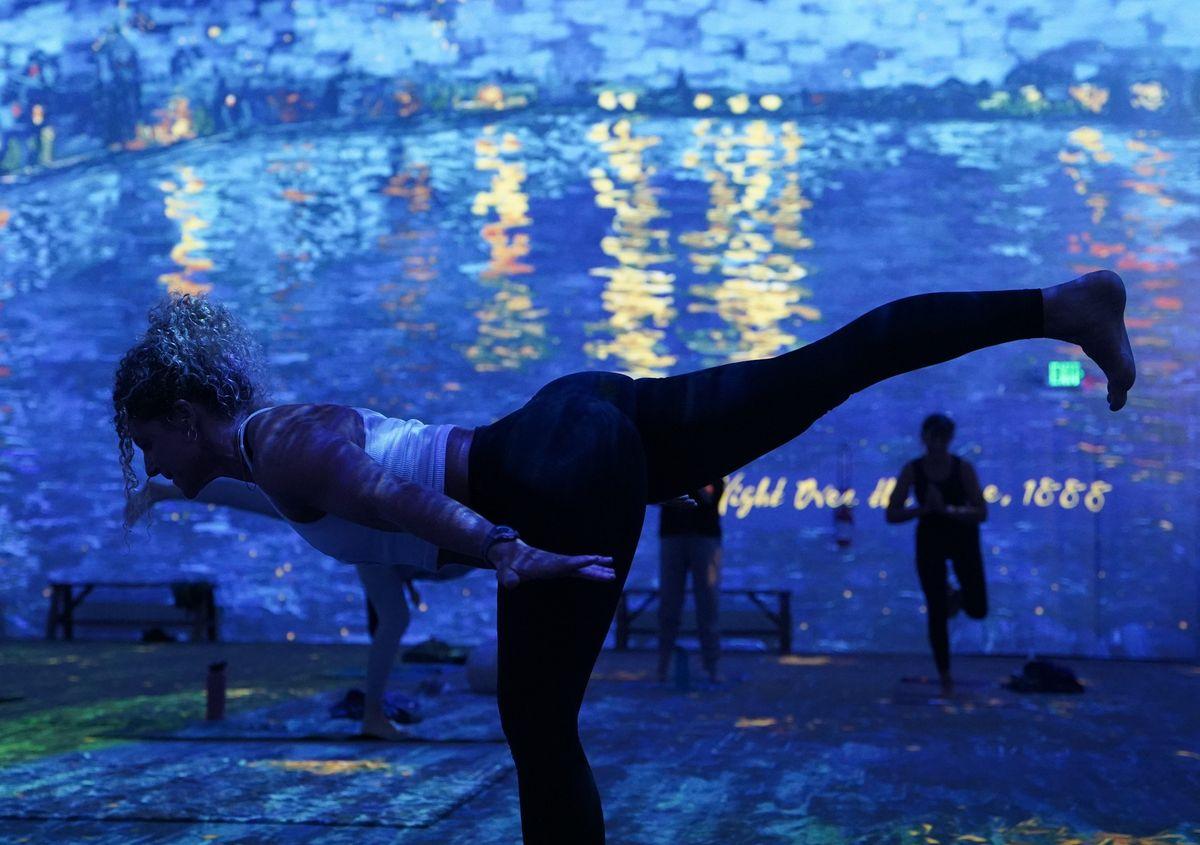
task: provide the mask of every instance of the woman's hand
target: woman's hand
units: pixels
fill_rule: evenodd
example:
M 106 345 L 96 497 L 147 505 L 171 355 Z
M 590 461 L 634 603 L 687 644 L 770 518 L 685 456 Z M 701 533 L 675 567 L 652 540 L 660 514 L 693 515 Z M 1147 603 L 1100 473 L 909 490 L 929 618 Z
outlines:
M 945 501 L 939 488 L 931 483 L 927 487 L 924 507 L 923 509 L 926 514 L 944 514 L 946 511 Z
M 659 503 L 663 506 L 676 510 L 690 510 L 698 507 L 700 505 L 695 498 L 689 494 L 685 494 Z
M 496 561 L 497 577 L 499 585 L 509 590 L 526 581 L 562 577 L 575 577 L 596 581 L 607 582 L 615 580 L 616 574 L 610 557 L 591 555 L 574 556 L 557 554 L 532 547 L 521 541 L 517 540 L 497 544 L 490 555 Z
M 174 484 L 162 483 L 149 479 L 144 486 L 130 497 L 126 504 L 124 514 L 124 522 L 126 527 L 131 527 L 138 522 L 147 511 L 156 503 L 173 497 Z

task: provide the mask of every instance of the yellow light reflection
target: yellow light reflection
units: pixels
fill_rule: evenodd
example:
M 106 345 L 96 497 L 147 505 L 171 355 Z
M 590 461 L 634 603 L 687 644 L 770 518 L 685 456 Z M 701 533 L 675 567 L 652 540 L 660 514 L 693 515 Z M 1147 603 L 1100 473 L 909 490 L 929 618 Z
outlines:
M 644 152 L 662 141 L 659 136 L 637 136 L 628 118 L 611 122 L 605 121 L 593 125 L 587 137 L 607 155 L 607 167 L 595 167 L 589 172 L 597 207 L 614 210 L 610 234 L 601 239 L 601 248 L 616 264 L 591 268 L 590 274 L 607 280 L 601 297 L 604 310 L 610 315 L 607 321 L 587 328 L 592 331 L 602 331 L 610 337 L 585 342 L 585 353 L 599 361 L 616 360 L 612 368 L 634 377 L 665 375 L 677 359 L 665 350 L 664 331 L 676 314 L 673 304 L 674 275 L 656 267 L 671 260 L 668 229 L 655 227 L 653 222 L 667 214 L 658 204 L 654 190 L 648 183 L 655 170 L 645 165 Z
M 1068 235 L 1067 252 L 1076 257 L 1070 268 L 1077 274 L 1108 266 L 1123 274 L 1131 293 L 1126 318 L 1132 345 L 1140 350 L 1139 370 L 1147 379 L 1176 374 L 1184 365 L 1168 335 L 1186 309 L 1185 298 L 1174 294 L 1185 290 L 1178 275 L 1178 261 L 1172 257 L 1167 233 L 1180 222 L 1173 215 L 1178 200 L 1168 194 L 1171 183 L 1168 167 L 1174 156 L 1151 141 L 1158 133 L 1141 130 L 1122 144 L 1107 145 L 1103 131 L 1084 125 L 1070 132 L 1058 157 L 1077 194 L 1091 210 L 1092 229 Z M 1153 478 L 1167 481 L 1179 471 L 1166 466 L 1163 461 L 1135 460 L 1129 479 L 1136 482 Z M 1153 415 L 1145 416 L 1143 439 L 1148 443 L 1170 442 L 1178 437 Z M 1161 105 L 1165 94 L 1157 82 L 1132 87 L 1136 96 L 1146 98 L 1141 107 L 1153 110 Z M 1096 462 L 1111 469 L 1121 465 L 1121 457 L 1087 449 L 1080 450 L 1093 453 Z M 1092 184 L 1102 178 L 1113 187 L 1114 199 L 1095 190 Z M 1122 210 L 1121 219 L 1100 228 L 1111 205 Z M 1112 172 L 1116 165 L 1136 178 L 1121 178 Z
M 770 727 L 777 725 L 777 719 L 769 717 L 758 718 L 744 717 L 739 717 L 735 723 L 735 727 L 743 729 L 750 728 Z
M 1020 87 L 1019 92 L 1021 94 L 1026 106 L 1034 111 L 1039 111 L 1049 106 L 1042 93 L 1035 85 L 1026 85 Z
M 428 165 L 418 164 L 410 169 L 405 169 L 393 174 L 382 192 L 387 196 L 403 198 L 408 201 L 408 211 L 415 214 L 429 211 L 432 192 Z
M 1151 81 L 1142 83 L 1135 83 L 1130 86 L 1131 98 L 1131 103 L 1135 108 L 1156 111 L 1164 107 L 1166 96 L 1166 90 L 1160 82 Z
M 143 149 L 150 146 L 167 146 L 181 141 L 195 138 L 197 134 L 188 98 L 176 96 L 170 99 L 167 106 L 154 112 L 158 119 L 156 123 L 149 125 L 139 123 L 136 128 L 135 138 L 123 144 L 128 149 Z
M 1087 83 L 1069 87 L 1069 94 L 1086 109 L 1094 113 L 1098 113 L 1103 109 L 1109 98 L 1109 93 L 1108 89 Z
M 437 279 L 440 251 L 438 234 L 426 216 L 431 208 L 433 192 L 429 166 L 421 162 L 396 170 L 381 191 L 386 196 L 405 201 L 406 212 L 398 217 L 399 225 L 397 229 L 379 237 L 380 250 L 399 253 L 402 279 L 384 279 L 377 286 L 380 307 L 395 319 L 394 329 L 410 336 L 432 336 L 437 330 L 436 322 L 415 320 L 412 316 L 418 313 L 429 292 L 430 285 Z M 394 376 L 381 367 L 378 376 L 381 383 L 387 384 Z
M 200 203 L 196 197 L 205 189 L 205 184 L 196 174 L 192 167 L 182 166 L 177 169 L 178 181 L 168 180 L 159 183 L 158 187 L 166 196 L 164 200 L 164 213 L 167 218 L 178 222 L 180 232 L 178 241 L 172 248 L 169 254 L 172 261 L 178 266 L 179 270 L 162 274 L 157 279 L 172 293 L 200 294 L 209 292 L 212 288 L 211 284 L 201 280 L 200 275 L 214 268 L 212 260 L 201 253 L 207 244 L 197 234 L 210 226 L 199 214 Z
M 781 665 L 794 666 L 823 666 L 831 664 L 831 658 L 826 655 L 809 656 L 795 655 L 785 655 L 779 658 L 777 662 Z
M 798 344 L 798 338 L 783 326 L 795 320 L 819 320 L 820 312 L 804 302 L 812 293 L 798 282 L 807 276 L 807 269 L 797 261 L 797 252 L 812 248 L 812 241 L 802 233 L 802 217 L 812 203 L 803 195 L 797 166 L 804 141 L 793 121 L 774 125 L 759 119 L 737 127 L 700 119 L 693 128 L 698 147 L 684 155 L 684 166 L 702 171 L 711 188 L 706 230 L 686 232 L 679 238 L 690 250 L 689 259 L 698 275 L 720 275 L 721 280 L 690 288 L 699 301 L 689 304 L 689 313 L 715 313 L 726 326 L 688 340 L 688 346 L 701 354 L 732 361 L 766 357 Z
M 481 283 L 494 290 L 491 301 L 474 313 L 479 321 L 477 340 L 465 353 L 478 372 L 519 368 L 524 362 L 541 358 L 546 347 L 545 309 L 535 308 L 531 288 L 513 277 L 531 274 L 535 268 L 527 259 L 532 247 L 529 231 L 519 231 L 531 225 L 528 196 L 523 190 L 526 173 L 524 162 L 511 160 L 523 149 L 516 135 L 507 132 L 498 137 L 494 126 L 487 126 L 475 143 L 476 171 L 491 174 L 489 189 L 477 193 L 472 204 L 473 215 L 488 218 L 479 231 L 489 248 L 489 261 L 480 274 Z
M 355 774 L 363 772 L 387 772 L 391 770 L 391 764 L 382 760 L 344 760 L 329 759 L 325 760 L 265 760 L 251 761 L 248 765 L 253 768 L 271 768 L 286 771 L 294 771 L 323 776 Z

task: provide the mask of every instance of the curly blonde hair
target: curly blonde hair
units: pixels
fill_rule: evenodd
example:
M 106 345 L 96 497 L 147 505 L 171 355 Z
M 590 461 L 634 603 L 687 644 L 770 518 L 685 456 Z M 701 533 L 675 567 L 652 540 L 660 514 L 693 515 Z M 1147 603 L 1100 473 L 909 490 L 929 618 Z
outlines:
M 148 311 L 149 328 L 123 356 L 116 369 L 113 386 L 114 423 L 117 434 L 127 503 L 139 485 L 132 467 L 134 449 L 129 429 L 130 420 L 152 420 L 167 414 L 180 398 L 201 403 L 211 411 L 231 419 L 266 402 L 266 375 L 261 348 L 227 307 L 202 295 L 172 293 Z

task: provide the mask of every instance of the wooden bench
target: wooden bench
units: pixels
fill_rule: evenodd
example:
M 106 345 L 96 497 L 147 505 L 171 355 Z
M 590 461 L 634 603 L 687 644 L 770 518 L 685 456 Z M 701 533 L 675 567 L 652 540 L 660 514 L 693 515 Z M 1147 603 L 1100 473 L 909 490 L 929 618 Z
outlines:
M 73 640 L 76 626 L 144 629 L 151 628 L 183 628 L 189 631 L 191 641 L 215 642 L 218 638 L 216 606 L 213 583 L 206 581 L 138 582 L 89 581 L 85 582 L 52 582 L 46 632 L 46 639 L 57 639 L 60 628 L 65 640 Z M 97 588 L 104 590 L 140 592 L 146 597 L 141 600 L 84 602 Z M 157 600 L 146 592 L 158 590 L 161 598 L 171 598 L 170 604 Z
M 718 627 L 722 636 L 763 636 L 777 639 L 780 654 L 789 654 L 792 650 L 791 590 L 719 589 Z M 628 650 L 631 635 L 658 635 L 658 614 L 645 614 L 646 610 L 658 603 L 659 593 L 657 589 L 626 589 L 622 595 L 616 612 L 615 646 L 617 650 Z M 685 601 L 681 622 L 680 634 L 697 634 L 697 629 L 693 604 Z M 726 601 L 726 597 L 736 597 L 740 600 L 733 603 Z

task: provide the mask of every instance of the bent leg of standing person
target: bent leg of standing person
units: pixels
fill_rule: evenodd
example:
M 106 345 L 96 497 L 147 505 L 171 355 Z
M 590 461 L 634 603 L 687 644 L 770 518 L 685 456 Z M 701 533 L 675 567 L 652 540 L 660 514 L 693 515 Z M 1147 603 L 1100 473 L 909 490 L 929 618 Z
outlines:
M 659 629 L 657 676 L 660 681 L 665 680 L 680 626 L 686 586 L 687 564 L 685 536 L 660 536 L 659 603 L 658 613 Z
M 988 612 L 988 602 L 983 560 L 978 540 L 965 543 L 962 548 L 957 550 L 952 560 L 954 571 L 959 584 L 962 608 L 969 617 L 979 620 L 985 618 Z
M 498 422 L 476 430 L 470 457 L 470 506 L 491 521 L 515 527 L 529 545 L 565 554 L 603 554 L 612 557 L 617 579 L 609 584 L 567 578 L 523 583 L 511 590 L 498 590 L 499 703 L 502 725 L 517 768 L 524 842 L 593 844 L 604 842 L 604 823 L 599 795 L 578 734 L 578 715 L 591 672 L 612 620 L 639 539 L 645 511 L 645 468 L 640 438 L 631 421 L 610 403 L 575 393 L 537 398 Z
M 719 538 L 699 535 L 688 536 L 689 548 L 689 560 L 694 593 L 697 624 L 702 658 L 706 672 L 715 681 L 718 677 L 718 664 L 720 645 L 718 622 L 718 595 L 720 579 L 721 546 Z
M 1121 407 L 1135 374 L 1123 321 L 1125 293 L 1118 276 L 1101 271 L 1053 288 L 973 293 L 934 293 L 904 298 L 878 307 L 818 341 L 772 358 L 734 363 L 664 378 L 640 378 L 635 381 L 634 417 L 646 450 L 649 501 L 664 501 L 727 474 L 790 441 L 852 394 L 888 378 L 955 358 L 971 351 L 1014 340 L 1050 336 L 1079 343 L 1109 374 L 1110 406 Z

